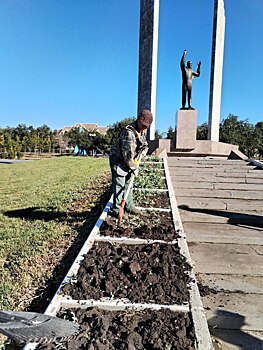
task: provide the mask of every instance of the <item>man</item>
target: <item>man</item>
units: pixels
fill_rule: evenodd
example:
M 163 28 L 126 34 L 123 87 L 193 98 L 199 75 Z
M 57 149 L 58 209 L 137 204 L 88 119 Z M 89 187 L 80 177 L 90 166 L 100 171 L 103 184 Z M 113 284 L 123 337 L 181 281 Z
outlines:
M 185 64 L 186 51 L 185 49 L 182 57 L 180 63 L 182 74 L 182 108 L 180 109 L 185 109 L 186 99 L 186 94 L 188 98 L 188 109 L 193 109 L 191 105 L 192 93 L 192 81 L 194 77 L 199 77 L 200 73 L 201 61 L 198 63 L 198 67 L 196 72 L 192 70 L 192 62 L 188 61 L 186 67 Z
M 152 113 L 148 110 L 142 110 L 135 121 L 122 130 L 114 145 L 112 146 L 109 159 L 112 175 L 113 204 L 111 213 L 114 217 L 118 216 L 120 205 L 130 181 L 132 173 L 138 173 L 138 164 L 136 163 L 136 159 L 141 151 L 147 147 L 146 134 L 146 130 L 151 124 L 153 120 Z M 135 206 L 133 201 L 132 188 L 126 201 L 126 211 L 137 216 L 140 212 Z

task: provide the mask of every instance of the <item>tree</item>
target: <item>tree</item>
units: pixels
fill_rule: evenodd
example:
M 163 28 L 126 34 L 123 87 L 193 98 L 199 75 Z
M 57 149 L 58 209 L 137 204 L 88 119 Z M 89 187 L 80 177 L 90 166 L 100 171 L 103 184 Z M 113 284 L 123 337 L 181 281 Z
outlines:
M 118 122 L 117 122 L 110 126 L 107 132 L 107 140 L 110 145 L 114 144 L 114 143 L 117 139 L 122 129 L 123 129 L 128 125 L 135 121 L 136 118 L 134 117 L 127 117 L 129 118 L 124 118 L 124 119 Z
M 175 131 L 172 127 L 173 126 L 169 126 L 167 133 L 167 134 L 166 138 L 169 139 L 174 139 Z
M 263 122 L 258 122 L 255 126 L 255 144 L 257 151 L 258 154 L 260 159 L 263 157 Z
M 197 139 L 200 140 L 207 140 L 208 136 L 208 125 L 206 122 L 197 127 Z
M 255 152 L 255 142 L 254 137 L 255 133 L 255 129 L 253 125 L 249 123 L 247 119 L 242 121 L 243 120 L 238 120 L 238 116 L 232 115 L 234 114 L 229 114 L 228 118 L 223 120 L 220 126 L 220 141 L 223 142 L 238 145 L 241 152 L 245 153 L 249 157 L 254 156 Z

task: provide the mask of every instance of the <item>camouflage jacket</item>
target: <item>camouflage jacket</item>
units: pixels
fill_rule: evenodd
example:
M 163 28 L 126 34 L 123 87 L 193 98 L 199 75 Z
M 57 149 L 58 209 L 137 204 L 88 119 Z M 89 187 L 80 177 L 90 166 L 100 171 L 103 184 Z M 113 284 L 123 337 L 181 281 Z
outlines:
M 119 163 L 124 163 L 129 169 L 136 170 L 137 167 L 134 161 L 138 155 L 139 152 L 142 147 L 147 146 L 146 135 L 144 131 L 141 133 L 137 132 L 135 128 L 136 126 L 136 121 L 135 121 L 122 130 L 118 138 L 115 143 L 111 148 L 110 156 L 113 156 L 118 159 Z

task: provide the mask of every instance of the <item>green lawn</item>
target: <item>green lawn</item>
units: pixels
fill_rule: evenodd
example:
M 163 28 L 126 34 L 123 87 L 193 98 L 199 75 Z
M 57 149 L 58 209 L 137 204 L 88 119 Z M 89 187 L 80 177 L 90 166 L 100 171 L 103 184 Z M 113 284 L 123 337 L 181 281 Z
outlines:
M 14 308 L 19 309 L 21 305 L 17 300 L 21 293 L 34 296 L 34 291 L 30 290 L 32 284 L 41 283 L 52 266 L 49 260 L 57 251 L 60 243 L 66 245 L 70 235 L 77 235 L 74 231 L 74 225 L 86 217 L 76 216 L 76 212 L 89 212 L 100 194 L 101 179 L 107 177 L 109 182 L 109 170 L 108 159 L 102 158 L 97 159 L 71 156 L 32 161 L 9 165 L 0 163 L 0 264 L 1 268 L 0 275 L 0 309 Z

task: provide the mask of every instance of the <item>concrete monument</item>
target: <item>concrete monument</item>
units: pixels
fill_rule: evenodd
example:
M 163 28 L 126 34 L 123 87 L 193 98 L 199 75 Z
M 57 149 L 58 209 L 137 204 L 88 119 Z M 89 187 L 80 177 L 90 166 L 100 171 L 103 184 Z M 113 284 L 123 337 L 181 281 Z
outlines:
M 138 115 L 142 109 L 146 109 L 151 110 L 153 117 L 153 122 L 147 132 L 147 137 L 150 141 L 155 139 L 155 125 L 156 103 L 156 93 L 157 71 L 157 61 L 158 39 L 159 6 L 159 0 L 140 0 L 140 28 L 139 51 L 139 66 L 138 89 Z
M 197 117 L 197 112 L 192 106 L 192 80 L 196 77 L 200 77 L 201 60 L 198 64 L 197 71 L 192 70 L 192 62 L 189 60 L 185 66 L 185 60 L 187 52 L 185 49 L 180 62 L 180 66 L 182 74 L 182 105 L 181 109 L 177 111 L 176 144 L 176 150 L 189 151 L 194 150 L 196 146 Z M 186 108 L 186 99 L 187 97 L 188 108 Z
M 223 66 L 224 43 L 225 27 L 225 19 L 224 0 L 214 0 L 214 21 L 213 25 L 212 48 L 211 66 L 210 87 L 209 112 L 208 123 L 208 139 L 212 141 L 219 141 L 219 130 L 220 118 L 221 98 L 222 78 Z

